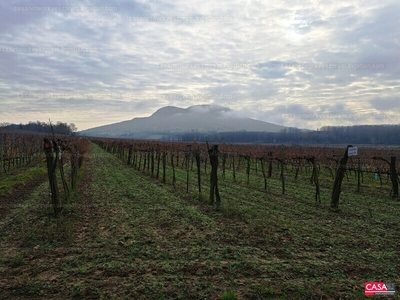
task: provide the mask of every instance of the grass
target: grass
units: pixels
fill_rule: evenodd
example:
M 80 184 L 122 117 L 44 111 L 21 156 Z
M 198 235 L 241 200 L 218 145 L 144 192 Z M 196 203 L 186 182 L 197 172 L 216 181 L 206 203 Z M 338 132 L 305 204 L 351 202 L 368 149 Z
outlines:
M 41 176 L 45 175 L 47 172 L 47 170 L 43 163 L 43 165 L 36 165 L 25 167 L 18 169 L 14 170 L 8 174 L 2 174 L 0 177 L 0 196 L 6 196 L 10 195 L 18 189 L 20 189 L 27 185 L 31 181 L 36 179 Z
M 224 292 L 220 299 L 223 300 L 238 300 L 238 298 L 235 292 L 231 291 L 228 291 Z
M 362 193 L 355 193 L 355 179 L 343 182 L 343 195 L 339 213 L 329 210 L 330 176 L 321 172 L 321 204 L 314 203 L 314 188 L 309 183 L 309 175 L 300 171 L 298 179 L 294 181 L 294 170 L 285 170 L 287 194 L 282 195 L 278 171 L 268 181 L 268 190 L 264 192 L 261 172 L 251 175 L 249 185 L 243 167 L 237 174 L 237 180 L 235 184 L 227 171 L 225 180 L 220 179 L 222 206 L 218 211 L 207 204 L 209 178 L 202 169 L 202 195 L 198 195 L 195 169 L 190 174 L 190 190 L 186 194 L 186 171 L 176 168 L 176 188 L 171 185 L 171 167 L 167 168 L 167 184 L 163 184 L 147 174 L 127 166 L 115 157 L 92 145 L 91 154 L 80 173 L 80 188 L 74 192 L 71 205 L 56 219 L 52 218 L 48 210 L 38 206 L 48 195 L 48 184 L 39 185 L 5 220 L 0 221 L 2 253 L 0 261 L 0 298 L 94 299 L 363 299 L 364 281 L 400 282 L 398 268 L 400 264 L 398 238 L 400 231 L 399 203 L 388 199 L 385 186 L 365 181 Z

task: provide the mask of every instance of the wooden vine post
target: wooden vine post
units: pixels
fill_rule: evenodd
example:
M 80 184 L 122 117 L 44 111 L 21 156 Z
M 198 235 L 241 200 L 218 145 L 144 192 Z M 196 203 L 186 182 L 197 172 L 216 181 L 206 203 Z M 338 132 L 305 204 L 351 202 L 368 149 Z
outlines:
M 160 161 L 161 154 L 158 148 L 156 152 L 157 164 L 156 178 L 158 181 L 159 177 L 160 163 Z
M 187 149 L 188 148 L 185 152 L 186 171 L 186 193 L 189 193 L 189 177 L 190 165 L 191 149 L 191 145 L 187 145 Z
M 212 168 L 210 174 L 210 191 L 209 204 L 212 205 L 214 204 L 214 192 L 216 197 L 216 203 L 218 209 L 220 206 L 221 201 L 218 188 L 218 176 L 217 176 L 219 160 L 218 158 L 219 152 L 218 145 L 215 145 L 210 148 L 208 144 L 208 142 L 205 143 L 207 143 L 207 147 L 210 160 L 211 168 Z
M 390 170 L 390 175 L 392 183 L 393 191 L 392 197 L 397 199 L 399 196 L 399 181 L 397 176 L 396 167 L 396 157 L 394 156 L 391 157 Z
M 223 170 L 222 171 L 222 176 L 224 180 L 225 178 L 226 162 L 226 160 L 227 155 L 225 152 L 222 157 L 223 158 L 222 165 Z
M 151 172 L 150 171 L 151 160 L 152 150 L 148 149 L 147 152 L 147 173 Z
M 282 184 L 282 193 L 284 196 L 285 192 L 285 185 L 284 168 L 284 162 L 285 164 L 283 157 L 282 159 L 278 159 L 279 162 L 281 167 L 281 171 L 280 176 Z
M 58 141 L 55 145 L 55 151 L 58 153 L 59 157 L 59 163 L 58 163 L 61 179 L 63 185 L 65 201 L 67 202 L 69 198 L 69 189 L 66 181 L 64 169 L 64 163 L 62 157 L 62 148 L 63 146 L 61 141 L 59 139 Z
M 148 159 L 148 155 L 146 151 L 147 150 L 143 150 L 144 157 L 144 161 L 142 173 L 145 173 L 146 169 L 146 162 L 148 163 L 147 157 Z
M 357 192 L 360 192 L 361 190 L 361 162 L 360 158 L 358 158 L 357 173 Z
M 397 176 L 396 165 L 396 158 L 395 156 L 391 156 L 391 160 L 390 162 L 387 160 L 381 157 L 373 157 L 374 160 L 380 160 L 385 162 L 389 164 L 390 168 L 390 177 L 392 184 L 392 188 L 391 192 L 392 198 L 397 199 L 399 198 L 399 181 Z M 380 174 L 378 171 L 379 177 L 381 180 Z M 381 186 L 382 184 L 382 179 L 381 181 Z
M 154 177 L 155 161 L 154 152 L 154 148 L 151 148 L 151 176 Z
M 247 180 L 247 184 L 249 184 L 250 168 L 250 157 L 251 156 L 247 155 L 246 154 L 245 159 L 247 163 L 246 170 Z
M 139 155 L 138 170 L 142 169 L 141 168 L 141 164 L 142 156 L 142 152 L 143 151 L 139 150 Z
M 267 180 L 265 170 L 264 163 L 264 159 L 262 156 L 260 159 L 259 157 L 261 164 L 261 169 L 264 181 L 264 190 L 267 190 Z
M 338 209 L 339 205 L 339 199 L 341 191 L 341 186 L 346 170 L 346 166 L 348 158 L 348 149 L 353 147 L 352 145 L 348 145 L 344 154 L 344 155 L 340 161 L 339 165 L 337 169 L 333 187 L 331 199 L 331 208 L 336 209 Z
M 71 172 L 70 170 L 71 176 L 70 175 L 71 184 L 71 188 L 74 189 L 77 176 L 78 168 L 78 151 L 76 145 L 75 145 L 70 149 L 71 153 L 71 160 L 70 158 L 71 166 Z
M 201 169 L 200 150 L 198 146 L 194 153 L 195 155 L 197 170 L 198 188 L 199 194 L 201 194 Z
M 0 133 L 0 171 L 1 169 L 3 157 L 3 137 L 1 133 L 1 130 Z
M 301 164 L 301 162 L 300 158 L 296 158 L 297 162 L 296 169 L 296 171 L 294 179 L 297 180 L 299 171 Z
M 175 189 L 176 177 L 175 173 L 174 158 L 174 154 L 172 151 L 171 155 L 170 159 L 171 157 L 172 174 L 173 172 L 172 177 L 172 184 Z
M 49 182 L 50 186 L 52 203 L 56 217 L 60 211 L 61 212 L 62 208 L 61 203 L 59 196 L 57 181 L 56 174 L 56 170 L 59 157 L 58 151 L 52 151 L 55 147 L 55 141 L 51 141 L 47 138 L 44 138 L 44 147 L 46 158 L 48 174 Z M 56 153 L 54 157 L 54 152 Z
M 311 177 L 315 185 L 316 189 L 315 196 L 315 200 L 317 203 L 321 203 L 320 194 L 320 188 L 318 176 L 318 169 L 315 161 L 315 157 L 313 156 L 309 157 L 306 157 L 306 160 L 312 164 L 313 168 L 312 173 L 312 177 Z
M 233 181 L 236 182 L 236 178 L 235 165 L 235 155 L 236 154 L 232 153 L 232 163 L 233 177 Z
M 271 178 L 272 174 L 272 160 L 273 160 L 272 158 L 273 154 L 272 152 L 268 152 L 268 178 Z
M 137 166 L 137 152 L 138 151 L 134 150 L 133 157 L 133 168 L 135 168 L 136 170 Z
M 162 153 L 162 159 L 163 173 L 163 177 L 162 182 L 165 183 L 166 183 L 166 153 L 164 150 Z
M 134 146 L 132 144 L 129 148 L 127 163 L 127 165 L 130 165 L 131 164 L 133 149 Z

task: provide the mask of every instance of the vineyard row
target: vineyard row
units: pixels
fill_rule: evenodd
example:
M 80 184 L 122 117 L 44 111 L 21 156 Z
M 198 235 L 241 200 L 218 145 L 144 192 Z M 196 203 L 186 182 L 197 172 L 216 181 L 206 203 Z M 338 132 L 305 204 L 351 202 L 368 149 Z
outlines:
M 375 180 L 379 178 L 382 186 L 382 175 L 387 174 L 387 182 L 391 179 L 392 185 L 391 197 L 397 198 L 399 178 L 398 168 L 394 154 L 398 154 L 399 150 L 387 149 L 363 149 L 362 156 L 354 157 L 346 157 L 343 164 L 343 148 L 334 149 L 333 157 L 326 157 L 326 152 L 324 148 L 311 147 L 305 148 L 281 146 L 266 146 L 263 150 L 260 146 L 222 145 L 221 148 L 230 152 L 219 152 L 215 169 L 219 168 L 224 179 L 227 171 L 232 172 L 232 179 L 236 181 L 236 173 L 243 169 L 247 178 L 247 183 L 250 183 L 250 176 L 257 176 L 262 178 L 264 182 L 264 189 L 267 190 L 267 179 L 271 178 L 273 169 L 279 171 L 279 177 L 282 183 L 282 193 L 285 194 L 285 175 L 290 167 L 296 181 L 300 171 L 310 174 L 310 183 L 315 184 L 315 200 L 320 202 L 320 190 L 319 175 L 322 169 L 328 172 L 331 179 L 335 179 L 337 200 L 341 190 L 341 182 L 345 176 L 349 181 L 349 175 L 353 172 L 357 182 L 357 188 L 360 192 L 361 185 L 364 181 L 364 173 L 375 173 Z M 204 174 L 207 174 L 207 166 L 213 165 L 210 149 L 206 144 L 161 143 L 141 141 L 125 141 L 105 139 L 95 139 L 94 142 L 107 151 L 116 155 L 128 164 L 139 170 L 145 171 L 157 179 L 162 175 L 162 182 L 166 182 L 165 176 L 167 163 L 172 169 L 172 184 L 175 185 L 175 166 L 187 171 L 187 177 L 196 162 L 199 181 L 199 192 L 201 192 L 200 181 L 200 168 L 204 168 Z M 367 166 L 363 161 L 368 161 L 371 165 Z M 214 167 L 208 172 L 212 175 Z M 338 175 L 341 179 L 336 183 Z M 187 178 L 187 192 L 189 190 Z M 218 199 L 218 189 L 216 193 Z M 212 198 L 210 190 L 210 199 Z

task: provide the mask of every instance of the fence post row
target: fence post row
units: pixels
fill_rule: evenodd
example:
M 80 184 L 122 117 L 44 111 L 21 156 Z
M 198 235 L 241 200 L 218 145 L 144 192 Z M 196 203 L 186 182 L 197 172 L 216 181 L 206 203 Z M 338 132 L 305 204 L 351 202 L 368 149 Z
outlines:
M 217 207 L 220 203 L 218 183 L 218 174 L 219 158 L 221 158 L 222 176 L 225 180 L 226 168 L 232 168 L 233 182 L 237 180 L 237 172 L 242 171 L 246 174 L 247 184 L 250 184 L 250 176 L 254 169 L 256 178 L 259 168 L 264 182 L 264 190 L 267 190 L 267 179 L 272 177 L 273 168 L 277 168 L 282 188 L 282 194 L 286 193 L 286 172 L 291 168 L 294 174 L 294 181 L 298 179 L 300 168 L 309 178 L 309 182 L 315 186 L 315 203 L 321 203 L 319 173 L 321 169 L 329 171 L 328 175 L 334 180 L 331 192 L 331 208 L 337 209 L 339 205 L 339 198 L 341 191 L 341 185 L 345 176 L 349 182 L 351 178 L 351 171 L 354 171 L 354 177 L 357 182 L 357 191 L 360 191 L 364 172 L 377 172 L 382 185 L 381 174 L 387 174 L 387 182 L 390 178 L 392 182 L 392 190 L 389 194 L 394 198 L 398 198 L 398 189 L 399 181 L 396 169 L 396 157 L 392 155 L 390 161 L 384 160 L 390 168 L 374 163 L 375 169 L 368 165 L 368 159 L 381 159 L 380 157 L 360 158 L 348 157 L 348 146 L 344 155 L 340 157 L 334 148 L 330 154 L 324 147 L 310 147 L 305 149 L 297 147 L 269 146 L 267 153 L 263 146 L 258 149 L 254 146 L 226 145 L 226 151 L 221 153 L 217 145 L 210 148 L 207 141 L 207 154 L 203 156 L 199 144 L 187 145 L 175 143 L 171 144 L 166 143 L 164 147 L 158 142 L 155 149 L 151 142 L 135 141 L 130 143 L 114 141 L 103 147 L 120 157 L 123 152 L 128 158 L 127 165 L 132 164 L 132 155 L 135 168 L 158 179 L 162 161 L 162 182 L 166 183 L 166 168 L 168 155 L 168 163 L 171 167 L 172 185 L 176 188 L 176 167 L 180 167 L 186 171 L 186 192 L 189 193 L 189 171 L 193 171 L 194 160 L 196 162 L 198 191 L 201 195 L 201 163 L 205 163 L 203 173 L 207 174 L 208 159 L 211 165 L 210 176 L 210 186 L 209 203 L 214 205 L 214 198 L 217 197 Z M 245 165 L 244 170 L 240 170 L 242 161 Z M 179 162 L 179 156 L 182 156 L 181 166 Z M 350 164 L 346 165 L 348 160 L 350 159 Z M 258 163 L 262 163 L 260 169 Z M 307 157 L 303 154 L 307 152 Z M 144 159 L 143 167 L 141 163 Z M 253 149 L 260 150 L 257 152 Z M 135 151 L 132 149 L 140 149 Z

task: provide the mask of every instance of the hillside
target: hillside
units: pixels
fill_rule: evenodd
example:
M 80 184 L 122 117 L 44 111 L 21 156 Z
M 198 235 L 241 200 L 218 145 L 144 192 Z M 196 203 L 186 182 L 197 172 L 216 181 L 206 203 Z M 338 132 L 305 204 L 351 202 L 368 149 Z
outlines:
M 249 118 L 241 115 L 240 113 L 229 108 L 216 105 L 195 105 L 185 109 L 172 106 L 168 106 L 161 108 L 148 117 L 140 118 L 135 118 L 131 120 L 93 128 L 80 132 L 80 134 L 90 136 L 128 136 L 144 138 L 156 138 L 162 135 L 195 131 L 200 132 L 246 131 L 278 132 L 286 127 Z

